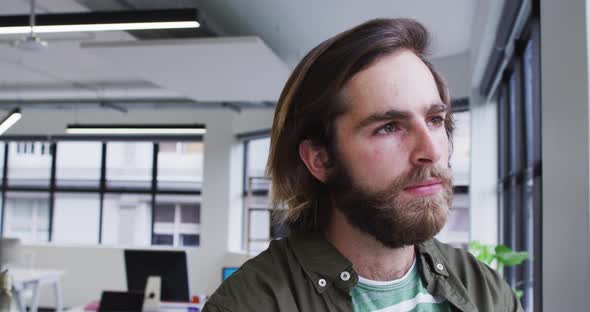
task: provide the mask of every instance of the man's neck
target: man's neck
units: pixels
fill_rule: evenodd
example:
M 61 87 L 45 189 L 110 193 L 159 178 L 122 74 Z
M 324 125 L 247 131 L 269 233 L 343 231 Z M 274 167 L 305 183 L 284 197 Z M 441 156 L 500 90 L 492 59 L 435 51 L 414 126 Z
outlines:
M 338 249 L 341 254 L 351 261 L 356 272 L 361 276 L 368 279 L 380 281 L 386 281 L 398 279 L 402 277 L 408 272 L 411 267 L 415 257 L 415 253 L 414 246 L 407 246 L 399 248 L 387 248 L 373 237 L 351 226 L 344 215 L 337 209 L 333 209 L 331 220 L 325 233 L 327 240 Z

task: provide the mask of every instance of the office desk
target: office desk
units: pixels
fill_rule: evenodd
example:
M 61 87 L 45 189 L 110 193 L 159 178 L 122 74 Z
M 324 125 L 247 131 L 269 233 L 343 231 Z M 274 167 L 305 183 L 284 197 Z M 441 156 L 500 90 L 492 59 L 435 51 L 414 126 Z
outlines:
M 48 284 L 53 285 L 54 289 L 56 308 L 56 312 L 61 312 L 63 308 L 61 289 L 61 278 L 64 273 L 63 271 L 53 270 L 18 269 L 16 268 L 9 271 L 12 282 L 12 291 L 17 307 L 20 312 L 26 312 L 26 305 L 24 301 L 24 293 L 29 290 L 32 291 L 32 297 L 29 311 L 34 312 L 38 311 L 40 287 Z
M 204 304 L 181 303 L 174 303 L 162 302 L 160 308 L 157 312 L 185 312 L 192 311 L 190 312 L 201 311 L 203 308 Z M 84 310 L 84 307 L 77 307 L 64 311 L 67 312 L 87 312 L 87 310 Z

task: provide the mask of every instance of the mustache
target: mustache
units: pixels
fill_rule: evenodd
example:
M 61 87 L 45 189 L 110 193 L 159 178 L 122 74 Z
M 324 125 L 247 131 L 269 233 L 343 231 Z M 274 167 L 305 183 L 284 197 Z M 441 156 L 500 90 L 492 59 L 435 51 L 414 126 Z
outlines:
M 410 186 L 423 182 L 428 179 L 435 179 L 440 180 L 440 183 L 446 188 L 452 187 L 453 183 L 451 170 L 440 165 L 435 165 L 431 166 L 421 166 L 412 168 L 409 172 L 400 176 L 392 181 L 390 185 L 383 191 L 382 196 L 389 197 L 386 195 L 396 196 L 404 189 Z

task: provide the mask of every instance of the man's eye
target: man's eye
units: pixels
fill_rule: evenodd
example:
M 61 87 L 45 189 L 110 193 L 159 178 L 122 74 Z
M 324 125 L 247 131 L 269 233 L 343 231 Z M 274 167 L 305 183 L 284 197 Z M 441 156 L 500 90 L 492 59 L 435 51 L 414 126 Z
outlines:
M 436 117 L 432 117 L 429 122 L 435 127 L 439 127 L 444 125 L 444 123 L 445 119 L 443 117 L 439 116 L 434 116 Z
M 376 130 L 375 134 L 382 134 L 380 135 L 389 134 L 398 131 L 399 129 L 398 125 L 393 122 L 390 122 L 380 127 Z

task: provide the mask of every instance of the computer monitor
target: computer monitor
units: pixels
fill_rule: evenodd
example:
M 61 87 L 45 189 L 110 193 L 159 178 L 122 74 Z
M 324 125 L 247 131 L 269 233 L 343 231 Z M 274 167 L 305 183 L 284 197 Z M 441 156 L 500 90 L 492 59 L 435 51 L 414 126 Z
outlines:
M 222 280 L 224 280 L 226 279 L 232 274 L 240 268 L 238 267 L 223 267 L 222 270 Z
M 189 294 L 188 271 L 186 253 L 183 251 L 166 251 L 144 250 L 124 250 L 128 291 L 145 292 L 147 278 L 150 276 L 161 276 L 161 300 L 172 302 L 189 302 Z

